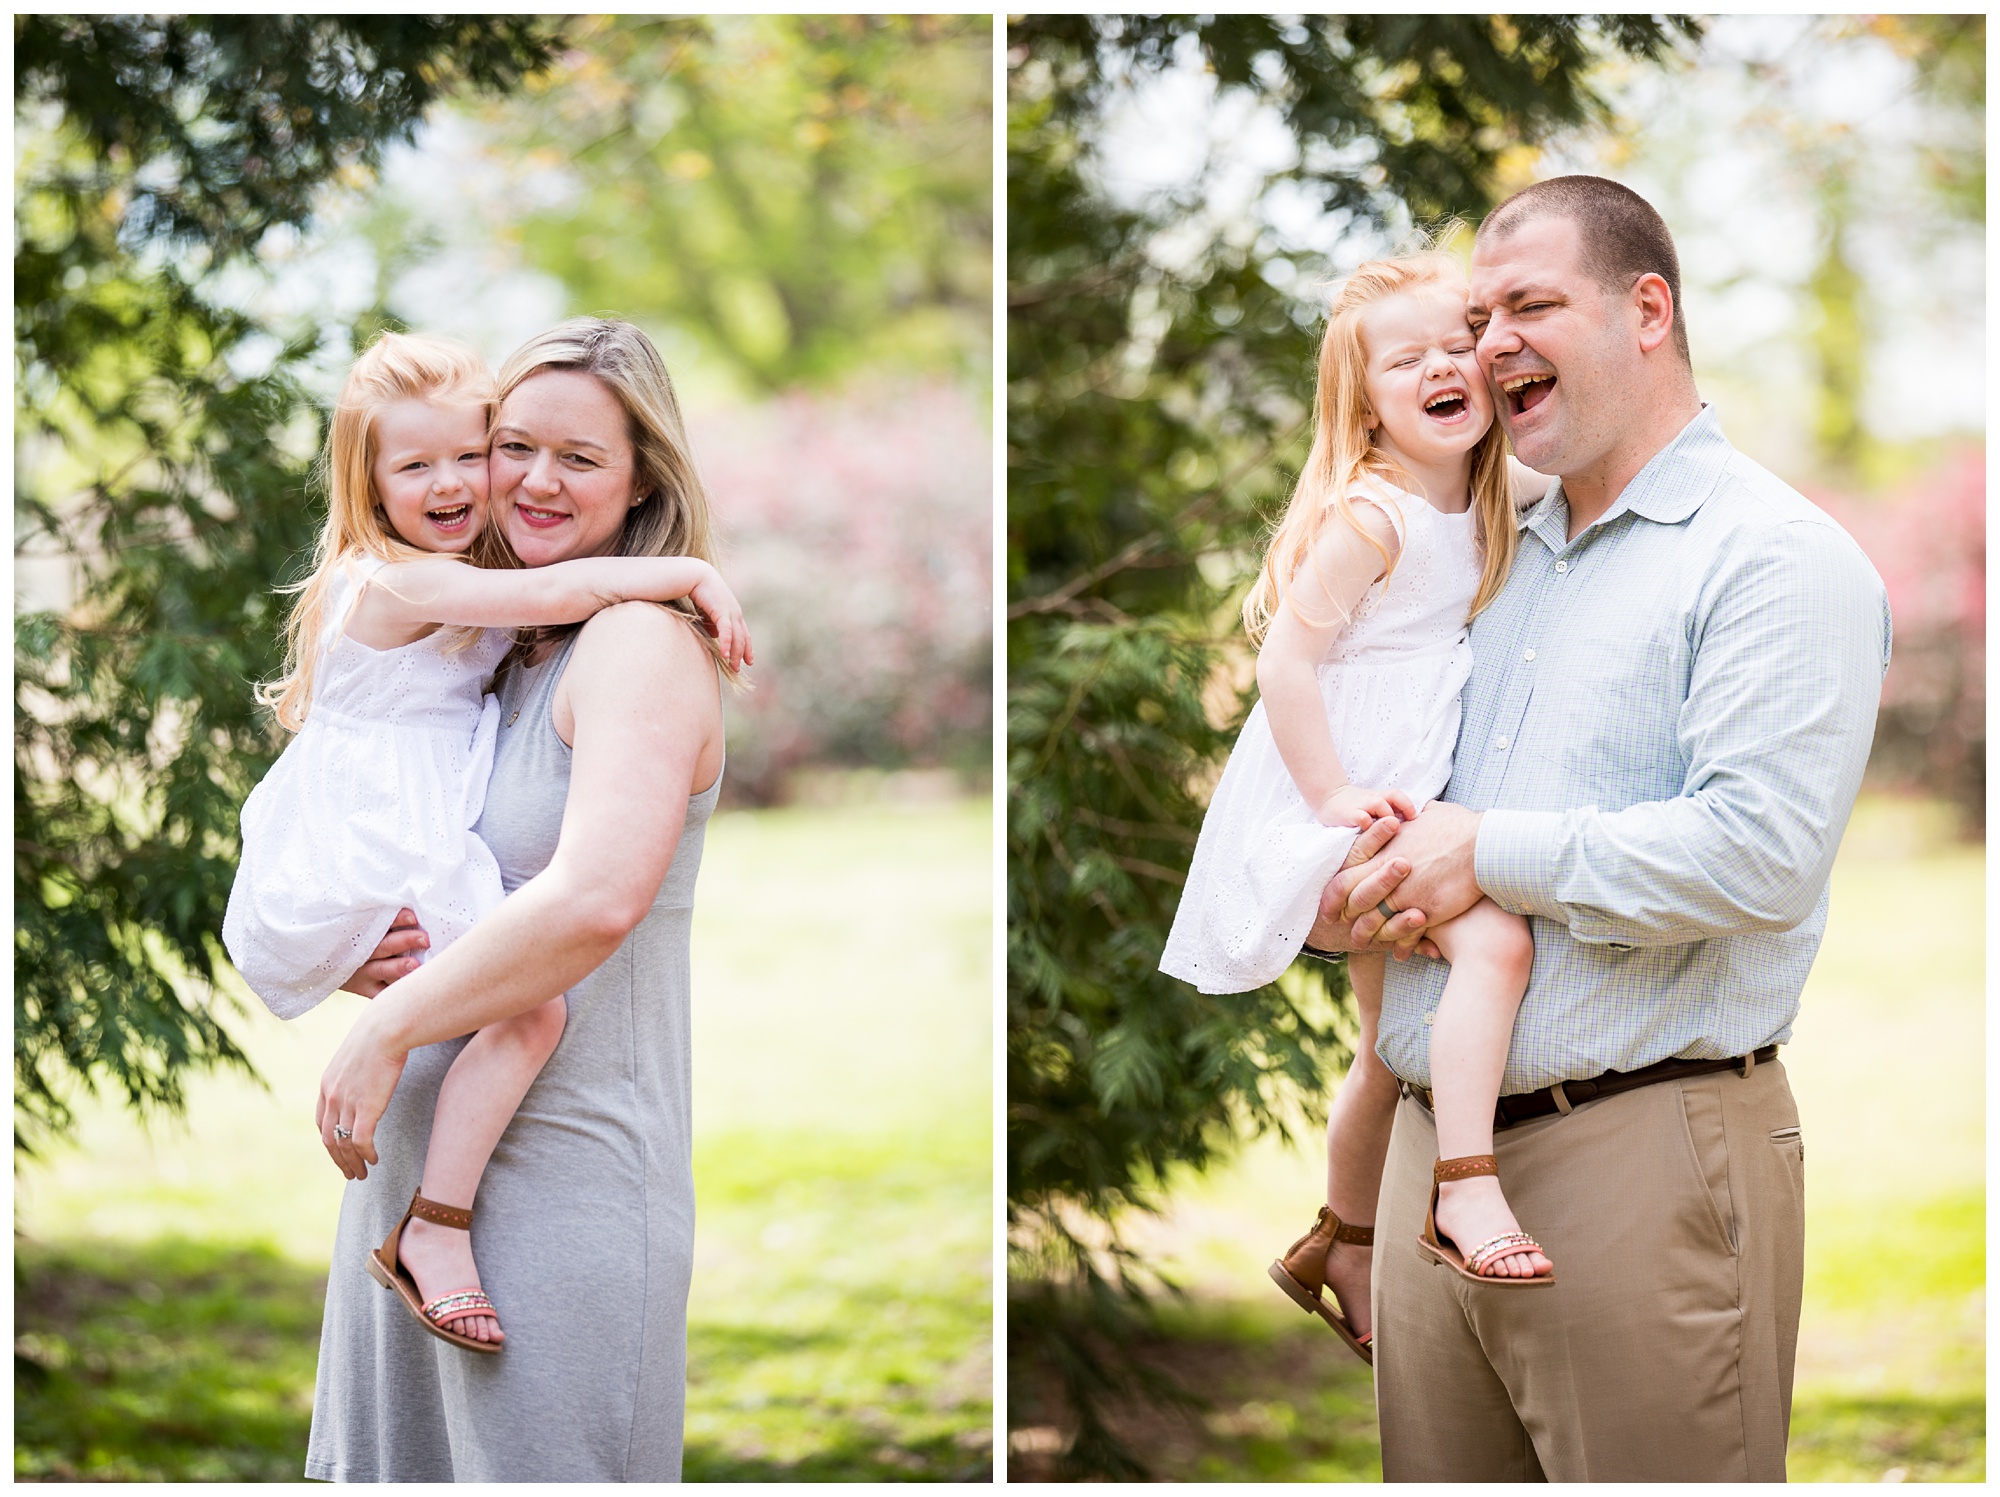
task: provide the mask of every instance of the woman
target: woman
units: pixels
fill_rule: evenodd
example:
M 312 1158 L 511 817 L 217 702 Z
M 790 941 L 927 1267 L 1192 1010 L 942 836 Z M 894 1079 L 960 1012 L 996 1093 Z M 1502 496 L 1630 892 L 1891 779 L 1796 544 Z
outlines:
M 394 931 L 349 985 L 376 996 L 327 1066 L 319 1098 L 322 1139 L 349 1175 L 330 1276 L 307 1475 L 336 1480 L 678 1480 L 685 1378 L 685 1305 L 693 1253 L 687 955 L 692 893 L 705 824 L 718 796 L 724 751 L 715 654 L 696 626 L 656 605 L 618 605 L 577 627 L 544 631 L 501 684 L 502 729 L 478 832 L 498 859 L 510 897 L 471 932 L 405 977 L 417 930 Z M 711 556 L 708 517 L 668 375 L 652 345 L 630 324 L 580 318 L 533 339 L 503 365 L 491 461 L 494 520 L 528 567 L 596 554 Z M 568 992 L 568 1029 L 502 1138 L 478 1194 L 474 1238 L 481 1277 L 507 1328 L 504 1355 L 473 1358 L 432 1338 L 361 1266 L 411 1200 L 438 1086 L 467 1033 Z

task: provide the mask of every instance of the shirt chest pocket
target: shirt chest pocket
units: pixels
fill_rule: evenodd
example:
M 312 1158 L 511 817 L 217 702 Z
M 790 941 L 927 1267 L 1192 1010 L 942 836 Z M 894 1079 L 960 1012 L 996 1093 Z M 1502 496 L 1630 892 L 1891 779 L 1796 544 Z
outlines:
M 1568 803 L 1614 810 L 1679 794 L 1687 769 L 1678 745 L 1677 725 L 1686 689 L 1686 670 L 1672 641 L 1658 636 L 1622 635 L 1579 639 L 1561 652 L 1553 670 L 1537 681 L 1536 701 L 1547 757 L 1558 767 Z

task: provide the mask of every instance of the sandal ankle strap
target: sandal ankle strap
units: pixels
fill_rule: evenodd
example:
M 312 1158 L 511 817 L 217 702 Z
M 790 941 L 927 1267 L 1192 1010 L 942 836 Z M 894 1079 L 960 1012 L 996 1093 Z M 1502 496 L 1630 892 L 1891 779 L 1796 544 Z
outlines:
M 1327 1205 L 1320 1208 L 1314 1230 L 1319 1230 L 1330 1222 L 1332 1226 L 1331 1240 L 1361 1246 L 1372 1246 L 1374 1241 L 1374 1227 L 1353 1225 L 1343 1221 Z
M 473 1219 L 473 1209 L 452 1207 L 427 1199 L 417 1193 L 413 1197 L 407 1214 L 437 1225 L 468 1231 Z
M 1481 1176 L 1497 1176 L 1497 1156 L 1490 1154 L 1473 1156 L 1461 1156 L 1449 1159 L 1439 1159 L 1433 1166 L 1434 1182 L 1439 1184 Z

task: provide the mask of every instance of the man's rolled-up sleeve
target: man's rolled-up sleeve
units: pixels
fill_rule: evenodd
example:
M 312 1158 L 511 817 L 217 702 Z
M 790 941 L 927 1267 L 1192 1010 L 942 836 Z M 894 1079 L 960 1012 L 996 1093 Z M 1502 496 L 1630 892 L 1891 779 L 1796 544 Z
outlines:
M 1888 608 L 1880 579 L 1853 541 L 1830 523 L 1801 520 L 1779 525 L 1734 547 L 1706 586 L 1677 735 L 1687 771 L 1680 795 L 1612 810 L 1591 807 L 1562 811 L 1489 810 L 1482 816 L 1475 853 L 1476 882 L 1497 904 L 1515 913 L 1560 921 L 1581 942 L 1633 946 L 1669 945 L 1729 934 L 1792 929 L 1811 913 L 1823 888 L 1868 757 L 1891 640 Z

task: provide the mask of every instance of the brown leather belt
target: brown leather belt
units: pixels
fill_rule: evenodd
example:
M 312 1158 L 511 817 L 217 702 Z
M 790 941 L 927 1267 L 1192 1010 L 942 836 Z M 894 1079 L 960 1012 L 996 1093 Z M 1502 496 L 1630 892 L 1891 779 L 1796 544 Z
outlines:
M 1496 1105 L 1494 1126 L 1497 1131 L 1550 1114 L 1568 1114 L 1576 1105 L 1656 1083 L 1735 1069 L 1747 1077 L 1755 1066 L 1775 1060 L 1779 1047 L 1773 1043 L 1744 1056 L 1725 1059 L 1668 1059 L 1629 1073 L 1609 1071 L 1589 1079 L 1563 1081 L 1537 1091 L 1500 1096 Z M 1403 1092 L 1429 1110 L 1434 1110 L 1431 1090 L 1401 1082 Z

